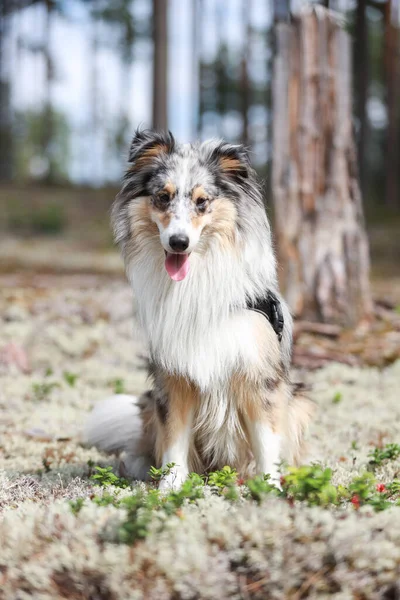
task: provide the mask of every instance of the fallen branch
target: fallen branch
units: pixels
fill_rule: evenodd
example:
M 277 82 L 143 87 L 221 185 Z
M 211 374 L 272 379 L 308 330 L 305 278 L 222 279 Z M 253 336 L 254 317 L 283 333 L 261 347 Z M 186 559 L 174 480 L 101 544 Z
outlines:
M 337 362 L 351 366 L 354 366 L 360 364 L 359 359 L 355 356 L 333 352 L 316 352 L 309 349 L 295 348 L 293 354 L 293 365 L 296 367 L 314 370 L 322 367 L 332 362 Z
M 337 338 L 341 333 L 343 329 L 339 325 L 306 321 L 297 321 L 294 325 L 294 333 L 295 337 L 302 333 L 311 333 L 321 335 L 328 337 Z

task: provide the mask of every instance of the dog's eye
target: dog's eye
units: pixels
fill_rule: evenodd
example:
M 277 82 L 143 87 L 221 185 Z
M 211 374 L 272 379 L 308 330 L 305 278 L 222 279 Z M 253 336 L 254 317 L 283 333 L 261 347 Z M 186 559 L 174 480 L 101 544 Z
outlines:
M 170 198 L 169 194 L 165 193 L 162 193 L 157 196 L 157 202 L 161 204 L 161 205 L 165 205 L 169 203 L 170 202 Z
M 199 197 L 201 198 L 197 198 L 196 202 L 196 206 L 197 208 L 200 212 L 204 212 L 207 206 L 207 199 L 205 198 Z

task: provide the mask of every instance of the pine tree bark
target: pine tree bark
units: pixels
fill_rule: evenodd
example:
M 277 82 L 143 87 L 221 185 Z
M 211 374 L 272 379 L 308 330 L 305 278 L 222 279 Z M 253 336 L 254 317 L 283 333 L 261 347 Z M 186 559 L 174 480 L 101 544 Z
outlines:
M 7 71 L 5 68 L 4 40 L 7 32 L 9 15 L 11 11 L 11 3 L 4 0 L 0 5 L 0 181 L 8 181 L 12 179 L 13 171 L 13 143 L 11 95 L 11 85 L 7 75 Z
M 367 16 L 367 0 L 358 0 L 356 11 L 356 27 L 354 53 L 355 95 L 356 93 L 356 112 L 358 119 L 358 150 L 360 183 L 362 192 L 366 191 L 366 151 L 368 132 L 367 105 L 369 78 L 369 58 Z
M 290 23 L 276 23 L 276 54 L 274 62 L 273 99 L 273 155 L 272 184 L 279 258 L 283 269 L 283 287 L 292 310 L 296 316 L 310 320 L 351 325 L 370 315 L 372 307 L 369 279 L 369 256 L 358 177 L 357 158 L 352 125 L 351 74 L 351 49 L 349 36 L 341 27 L 332 13 L 320 6 L 303 9 Z
M 56 178 L 54 171 L 54 162 L 52 145 L 54 133 L 54 118 L 53 111 L 52 94 L 54 78 L 54 67 L 51 44 L 53 20 L 55 5 L 55 0 L 45 0 L 44 4 L 45 8 L 45 26 L 44 31 L 43 54 L 45 69 L 44 103 L 43 112 L 42 138 L 41 143 L 43 156 L 47 158 L 48 162 L 48 169 L 45 179 L 47 183 L 53 183 Z
M 387 108 L 388 120 L 386 146 L 387 144 L 386 173 L 386 204 L 392 208 L 398 208 L 400 205 L 400 189 L 399 178 L 400 156 L 400 41 L 400 29 L 399 24 L 396 20 L 394 15 L 395 9 L 393 0 L 387 0 L 385 7 L 385 69 L 387 96 Z
M 153 128 L 159 130 L 167 130 L 168 125 L 167 118 L 167 80 L 168 58 L 168 29 L 167 25 L 168 9 L 168 0 L 153 0 L 153 44 L 154 48 L 153 71 Z
M 251 101 L 251 88 L 249 70 L 251 39 L 251 26 L 250 22 L 251 4 L 248 0 L 245 0 L 242 4 L 242 15 L 244 30 L 244 46 L 242 50 L 241 71 L 241 88 L 240 92 L 242 120 L 242 132 L 241 141 L 246 147 L 250 145 L 249 118 L 249 112 Z

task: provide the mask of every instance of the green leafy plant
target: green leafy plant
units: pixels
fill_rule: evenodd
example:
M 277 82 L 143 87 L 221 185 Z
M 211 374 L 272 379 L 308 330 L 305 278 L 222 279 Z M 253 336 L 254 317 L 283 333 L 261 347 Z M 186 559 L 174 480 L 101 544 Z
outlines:
M 149 526 L 153 518 L 153 512 L 160 508 L 160 495 L 158 490 L 151 489 L 147 493 L 140 489 L 135 494 L 125 499 L 121 504 L 127 511 L 127 515 L 125 520 L 120 526 L 118 532 L 118 539 L 121 543 L 132 544 L 138 540 L 145 538 L 148 533 Z
M 328 468 L 323 469 L 320 465 L 314 464 L 315 465 L 304 466 L 297 468 L 289 468 L 288 472 L 282 479 L 282 484 L 283 490 L 286 496 L 295 500 L 305 501 L 310 505 L 319 505 L 326 506 L 330 504 L 336 504 L 338 500 L 338 495 L 337 490 L 331 482 L 332 474 L 332 470 Z
M 40 383 L 39 382 L 33 383 L 32 388 L 33 393 L 33 397 L 35 401 L 43 401 L 48 399 L 52 391 L 56 388 L 60 387 L 59 383 L 53 382 L 49 382 L 45 381 Z
M 64 371 L 63 376 L 64 380 L 70 387 L 74 387 L 78 378 L 78 375 L 68 371 Z
M 167 514 L 172 514 L 182 507 L 185 502 L 194 502 L 204 496 L 204 481 L 198 477 L 189 477 L 178 490 L 174 490 L 168 493 L 162 500 L 162 504 L 163 508 Z
M 371 490 L 372 490 L 376 483 L 375 477 L 372 473 L 368 472 L 364 472 L 362 475 L 355 477 L 348 487 L 350 494 L 356 495 L 361 503 L 365 503 L 368 498 L 371 494 Z
M 156 468 L 153 466 L 150 468 L 149 473 L 150 477 L 155 481 L 159 481 L 164 477 L 170 474 L 172 469 L 175 465 L 175 463 L 171 462 L 172 463 L 167 463 L 166 467 Z
M 224 466 L 221 470 L 212 472 L 208 475 L 207 482 L 211 487 L 222 488 L 236 484 L 238 477 L 237 471 L 228 466 Z
M 237 471 L 228 466 L 224 466 L 221 470 L 209 473 L 207 480 L 208 485 L 209 485 L 214 493 L 222 496 L 229 500 L 236 500 L 239 496 L 237 484 L 238 482 L 238 475 Z
M 367 504 L 373 507 L 377 511 L 384 510 L 393 505 L 387 500 L 395 492 L 390 492 L 384 484 L 377 484 L 376 480 L 373 474 L 367 471 L 356 477 L 355 477 L 348 487 L 351 502 L 355 509 Z
M 371 458 L 368 464 L 370 469 L 374 470 L 383 464 L 386 460 L 393 460 L 397 459 L 400 455 L 400 445 L 395 443 L 386 444 L 383 448 L 374 448 L 367 456 Z
M 165 517 L 173 516 L 183 517 L 182 509 L 186 504 L 195 503 L 204 497 L 205 486 L 209 484 L 211 492 L 222 497 L 228 502 L 235 502 L 241 497 L 261 503 L 269 496 L 274 496 L 291 504 L 295 501 L 303 502 L 311 506 L 320 506 L 325 507 L 351 504 L 356 509 L 368 504 L 376 511 L 384 510 L 396 504 L 400 505 L 400 479 L 386 484 L 377 482 L 373 473 L 366 471 L 353 479 L 348 486 L 340 485 L 336 487 L 332 483 L 332 470 L 316 464 L 289 469 L 281 479 L 282 491 L 271 483 L 269 475 L 257 476 L 245 482 L 238 478 L 237 472 L 228 466 L 204 476 L 194 473 L 190 474 L 179 489 L 161 493 L 158 489 L 150 486 L 146 489 L 133 487 L 130 495 L 121 497 L 117 488 L 110 494 L 107 490 L 101 494 L 91 496 L 90 501 L 100 506 L 113 506 L 126 512 L 118 531 L 117 538 L 120 543 L 133 544 L 137 541 L 146 537 L 152 522 L 157 519 L 155 526 L 162 529 L 165 523 Z M 123 489 L 130 488 L 130 482 L 114 474 L 111 467 L 94 466 L 93 462 L 89 461 L 89 468 L 95 472 L 90 478 L 95 484 L 105 488 L 113 487 Z M 176 463 L 169 463 L 166 467 L 149 469 L 152 479 L 158 482 L 169 473 Z M 77 516 L 86 500 L 79 498 L 70 502 L 71 512 Z
M 248 490 L 251 498 L 257 501 L 257 503 L 261 503 L 263 499 L 267 496 L 272 494 L 277 496 L 281 494 L 280 490 L 269 481 L 270 477 L 268 474 L 263 476 L 258 476 L 254 478 L 247 481 L 246 484 Z
M 77 498 L 77 499 L 69 501 L 69 503 L 72 513 L 75 515 L 79 514 L 80 510 L 81 510 L 84 504 L 85 500 L 84 498 Z
M 121 505 L 122 499 L 118 497 L 118 495 L 114 493 L 114 494 L 105 493 L 100 496 L 96 495 L 91 498 L 92 502 L 99 506 L 107 506 L 112 505 L 116 507 L 120 507 Z
M 110 385 L 112 386 L 114 393 L 115 394 L 122 394 L 126 393 L 126 391 L 125 384 L 123 379 L 118 378 L 110 381 Z
M 385 486 L 388 494 L 391 496 L 396 495 L 400 495 L 400 480 L 396 479 L 392 481 L 394 482 L 389 483 Z
M 343 398 L 343 394 L 339 391 L 335 393 L 332 399 L 332 403 L 337 404 L 341 402 Z
M 113 473 L 111 466 L 107 467 L 103 467 L 95 466 L 95 473 L 91 476 L 91 480 L 95 482 L 98 485 L 105 487 L 112 486 L 124 489 L 131 487 L 130 482 L 124 478 L 118 476 Z
M 147 493 L 140 489 L 135 495 L 121 499 L 120 506 L 127 510 L 127 515 L 126 519 L 120 527 L 119 532 L 119 540 L 124 543 L 132 544 L 137 540 L 146 537 L 149 526 L 153 518 L 155 512 L 166 514 L 168 516 L 175 515 L 180 516 L 181 507 L 186 503 L 193 503 L 203 497 L 204 493 L 203 491 L 204 483 L 201 477 L 197 476 L 195 477 L 189 477 L 182 485 L 179 490 L 173 491 L 164 496 L 157 489 L 150 489 Z M 160 523 L 164 523 L 161 519 Z

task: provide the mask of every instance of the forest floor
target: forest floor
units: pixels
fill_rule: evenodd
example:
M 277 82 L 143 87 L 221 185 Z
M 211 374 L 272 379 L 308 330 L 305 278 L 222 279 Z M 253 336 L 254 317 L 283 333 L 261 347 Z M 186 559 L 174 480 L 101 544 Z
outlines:
M 322 465 L 318 472 L 292 474 L 298 481 L 283 494 L 255 492 L 240 484 L 235 495 L 229 482 L 203 488 L 188 500 L 174 497 L 150 506 L 141 484 L 130 487 L 107 471 L 96 471 L 96 465 L 116 467 L 116 460 L 80 446 L 79 435 L 88 412 L 97 402 L 113 392 L 141 393 L 146 387 L 142 345 L 132 321 L 133 299 L 112 255 L 104 274 L 85 274 L 75 267 L 63 275 L 33 274 L 28 270 L 0 276 L 0 599 L 124 599 L 327 598 L 343 599 L 398 598 L 400 575 L 400 509 L 399 502 L 400 446 L 400 396 L 399 324 L 396 312 L 380 304 L 374 334 L 361 330 L 349 338 L 349 332 L 330 332 L 329 336 L 307 332 L 307 324 L 298 325 L 295 378 L 312 384 L 312 396 L 317 405 L 317 413 L 309 435 L 310 461 Z M 398 280 L 387 286 L 384 282 L 375 287 L 391 305 L 399 304 Z M 53 253 L 52 261 L 65 261 L 65 253 Z M 139 504 L 131 505 L 134 497 L 140 498 Z
M 396 599 L 400 597 L 400 290 L 398 219 L 379 224 L 375 217 L 368 222 L 373 259 L 374 320 L 352 331 L 329 328 L 322 331 L 308 323 L 296 323 L 293 377 L 310 385 L 317 410 L 309 435 L 308 467 L 293 472 L 284 467 L 283 492 L 274 491 L 264 480 L 246 483 L 228 472 L 216 474 L 205 486 L 193 479 L 182 494 L 158 498 L 155 485 L 129 484 L 118 476 L 118 460 L 81 446 L 80 434 L 90 408 L 113 392 L 141 393 L 146 387 L 143 346 L 134 323 L 134 304 L 117 254 L 112 248 L 107 215 L 115 190 L 60 189 L 27 187 L 0 190 L 0 600 L 52 600 L 60 598 L 85 600 L 272 599 L 333 598 L 340 600 Z

